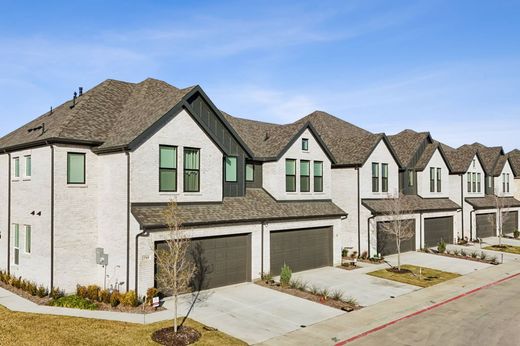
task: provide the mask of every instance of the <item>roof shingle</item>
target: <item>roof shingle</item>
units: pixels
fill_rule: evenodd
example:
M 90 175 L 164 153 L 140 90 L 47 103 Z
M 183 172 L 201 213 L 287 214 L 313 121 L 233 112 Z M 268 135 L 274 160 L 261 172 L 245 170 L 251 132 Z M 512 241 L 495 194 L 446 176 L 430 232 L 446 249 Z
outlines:
M 417 195 L 401 195 L 402 203 L 404 211 L 412 213 L 438 211 L 448 211 L 460 209 L 459 205 L 448 198 L 423 198 Z M 388 214 L 393 210 L 388 199 L 362 199 L 362 204 L 374 214 L 377 215 L 383 215 Z

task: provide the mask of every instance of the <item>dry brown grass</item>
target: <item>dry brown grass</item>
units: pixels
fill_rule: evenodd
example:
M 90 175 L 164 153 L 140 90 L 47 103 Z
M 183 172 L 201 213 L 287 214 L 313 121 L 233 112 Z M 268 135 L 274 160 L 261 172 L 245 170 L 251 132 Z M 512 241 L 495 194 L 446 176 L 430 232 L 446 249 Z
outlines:
M 158 345 L 149 338 L 154 331 L 172 325 L 172 321 L 168 321 L 147 325 L 69 317 L 13 312 L 0 305 L 0 345 Z M 205 346 L 210 345 L 245 345 L 245 343 L 219 331 L 208 331 L 203 329 L 203 325 L 193 320 L 188 320 L 186 325 L 197 329 L 202 335 L 201 339 L 193 345 Z

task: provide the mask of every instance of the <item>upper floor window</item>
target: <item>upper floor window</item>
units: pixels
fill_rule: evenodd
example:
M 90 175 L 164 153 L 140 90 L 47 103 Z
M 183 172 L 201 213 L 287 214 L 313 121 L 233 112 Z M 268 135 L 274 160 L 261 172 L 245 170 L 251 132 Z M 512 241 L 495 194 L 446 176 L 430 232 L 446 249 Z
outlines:
M 294 159 L 286 159 L 286 192 L 296 192 L 296 160 Z
M 225 181 L 228 182 L 237 182 L 237 157 L 226 157 L 225 160 L 226 165 L 225 166 Z
M 481 191 L 481 173 L 477 173 L 477 192 L 480 193 Z
M 409 187 L 413 187 L 414 185 L 414 172 L 411 170 L 407 171 L 408 173 L 408 185 Z
M 160 145 L 159 172 L 159 192 L 173 192 L 177 191 L 177 147 L 172 146 Z
M 303 192 L 309 192 L 310 190 L 310 161 L 306 160 L 301 160 L 300 163 L 300 191 Z
M 503 188 L 503 192 L 505 193 L 509 193 L 510 188 L 509 179 L 509 173 L 504 173 L 502 174 Z
M 313 166 L 314 186 L 314 192 L 323 192 L 323 162 L 319 161 L 314 161 Z
M 493 177 L 491 176 L 487 176 L 488 186 L 488 188 L 492 188 L 493 186 Z
M 510 175 L 511 174 L 507 173 L 507 179 L 506 181 L 507 183 L 506 188 L 508 189 L 506 189 L 509 194 L 510 190 Z
M 250 182 L 254 181 L 254 165 L 249 163 L 245 165 L 246 177 L 246 182 Z
M 430 192 L 435 192 L 435 168 L 431 167 L 430 170 Z
M 16 265 L 20 264 L 19 263 L 19 253 L 20 241 L 19 224 L 13 224 L 14 238 L 14 263 Z
M 85 184 L 85 153 L 78 153 L 69 152 L 67 155 L 67 184 Z
M 31 155 L 27 155 L 23 158 L 25 158 L 25 177 L 31 177 L 32 173 L 31 159 Z
M 468 193 L 472 192 L 472 174 L 473 173 L 469 172 L 467 174 L 467 191 Z
M 476 186 L 477 182 L 476 181 L 476 173 L 473 172 L 472 175 L 472 192 L 476 192 Z
M 387 163 L 383 163 L 381 164 L 382 182 L 382 192 L 388 192 L 388 165 Z
M 302 145 L 302 150 L 304 151 L 308 151 L 309 149 L 309 140 L 305 138 L 303 138 L 301 143 Z
M 372 192 L 379 192 L 379 164 L 375 162 L 373 162 L 372 165 Z
M 441 192 L 442 190 L 442 173 L 441 168 L 437 168 L 437 192 Z
M 25 225 L 25 253 L 29 254 L 30 252 L 31 254 L 31 242 L 32 230 L 30 225 Z
M 184 192 L 200 192 L 200 150 L 195 148 L 184 148 Z
M 20 162 L 19 157 L 15 157 L 14 159 L 13 157 L 13 174 L 14 178 L 19 178 L 20 176 Z

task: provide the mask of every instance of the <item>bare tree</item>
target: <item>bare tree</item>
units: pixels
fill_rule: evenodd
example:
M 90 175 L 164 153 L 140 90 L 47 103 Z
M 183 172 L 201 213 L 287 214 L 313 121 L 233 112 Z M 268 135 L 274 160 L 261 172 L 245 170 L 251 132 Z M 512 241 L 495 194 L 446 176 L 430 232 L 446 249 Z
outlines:
M 403 241 L 409 240 L 415 236 L 415 228 L 414 221 L 409 219 L 404 219 L 404 215 L 410 213 L 411 207 L 402 193 L 397 198 L 394 196 L 389 196 L 389 198 L 385 200 L 384 209 L 385 210 L 384 214 L 388 222 L 383 222 L 381 230 L 388 235 L 395 239 L 398 258 L 397 256 L 398 263 L 397 268 L 400 273 L 401 269 L 401 245 Z
M 158 269 L 157 278 L 158 285 L 163 288 L 168 290 L 174 298 L 174 332 L 177 333 L 178 327 L 177 319 L 178 317 L 178 296 L 189 291 L 191 282 L 196 272 L 197 268 L 194 262 L 189 256 L 190 244 L 190 239 L 186 231 L 181 228 L 181 221 L 178 214 L 177 203 L 173 199 L 165 210 L 164 214 L 169 231 L 169 236 L 166 240 L 164 246 L 155 250 L 156 265 Z
M 506 223 L 512 218 L 512 214 L 510 214 L 509 209 L 511 208 L 511 204 L 509 200 L 505 197 L 501 197 L 495 194 L 493 197 L 493 205 L 496 210 L 496 214 L 490 214 L 489 218 L 490 224 L 494 226 L 495 231 L 498 230 L 499 246 L 502 247 L 503 228 Z

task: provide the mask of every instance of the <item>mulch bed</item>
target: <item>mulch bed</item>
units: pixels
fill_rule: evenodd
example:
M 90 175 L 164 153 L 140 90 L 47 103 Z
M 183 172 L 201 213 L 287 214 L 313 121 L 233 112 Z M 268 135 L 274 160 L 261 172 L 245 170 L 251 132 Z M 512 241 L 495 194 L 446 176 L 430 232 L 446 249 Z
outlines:
M 335 300 L 331 298 L 325 299 L 321 296 L 312 294 L 312 293 L 306 291 L 302 291 L 294 288 L 287 287 L 283 287 L 277 283 L 260 280 L 255 282 L 256 284 L 276 290 L 280 292 L 288 294 L 322 304 L 338 309 L 349 312 L 361 309 L 363 306 L 351 304 L 346 302 Z
M 97 310 L 104 311 L 121 312 L 143 314 L 153 313 L 153 312 L 165 310 L 166 309 L 162 307 L 154 308 L 153 306 L 146 304 L 134 307 L 119 305 L 117 307 L 113 307 L 109 304 L 98 302 L 94 302 L 97 306 Z M 48 296 L 41 298 L 37 296 L 33 296 L 29 293 L 23 290 L 10 285 L 5 284 L 4 282 L 0 281 L 0 287 L 9 291 L 36 304 L 41 305 L 48 306 L 52 299 Z
M 178 328 L 177 334 L 174 331 L 174 327 L 170 327 L 161 329 L 155 332 L 151 336 L 152 340 L 162 345 L 175 346 L 183 346 L 191 344 L 195 342 L 200 339 L 201 333 L 195 329 L 190 327 L 182 326 Z
M 425 251 L 428 253 L 446 257 L 462 259 L 472 261 L 489 264 L 496 265 L 501 264 L 497 261 L 498 262 L 494 262 L 490 259 L 487 259 L 483 260 L 479 257 L 474 258 L 469 253 L 467 256 L 457 255 L 445 253 L 439 253 L 438 251 L 434 251 L 430 250 L 431 251 Z M 474 250 L 477 251 L 478 253 L 478 250 Z

